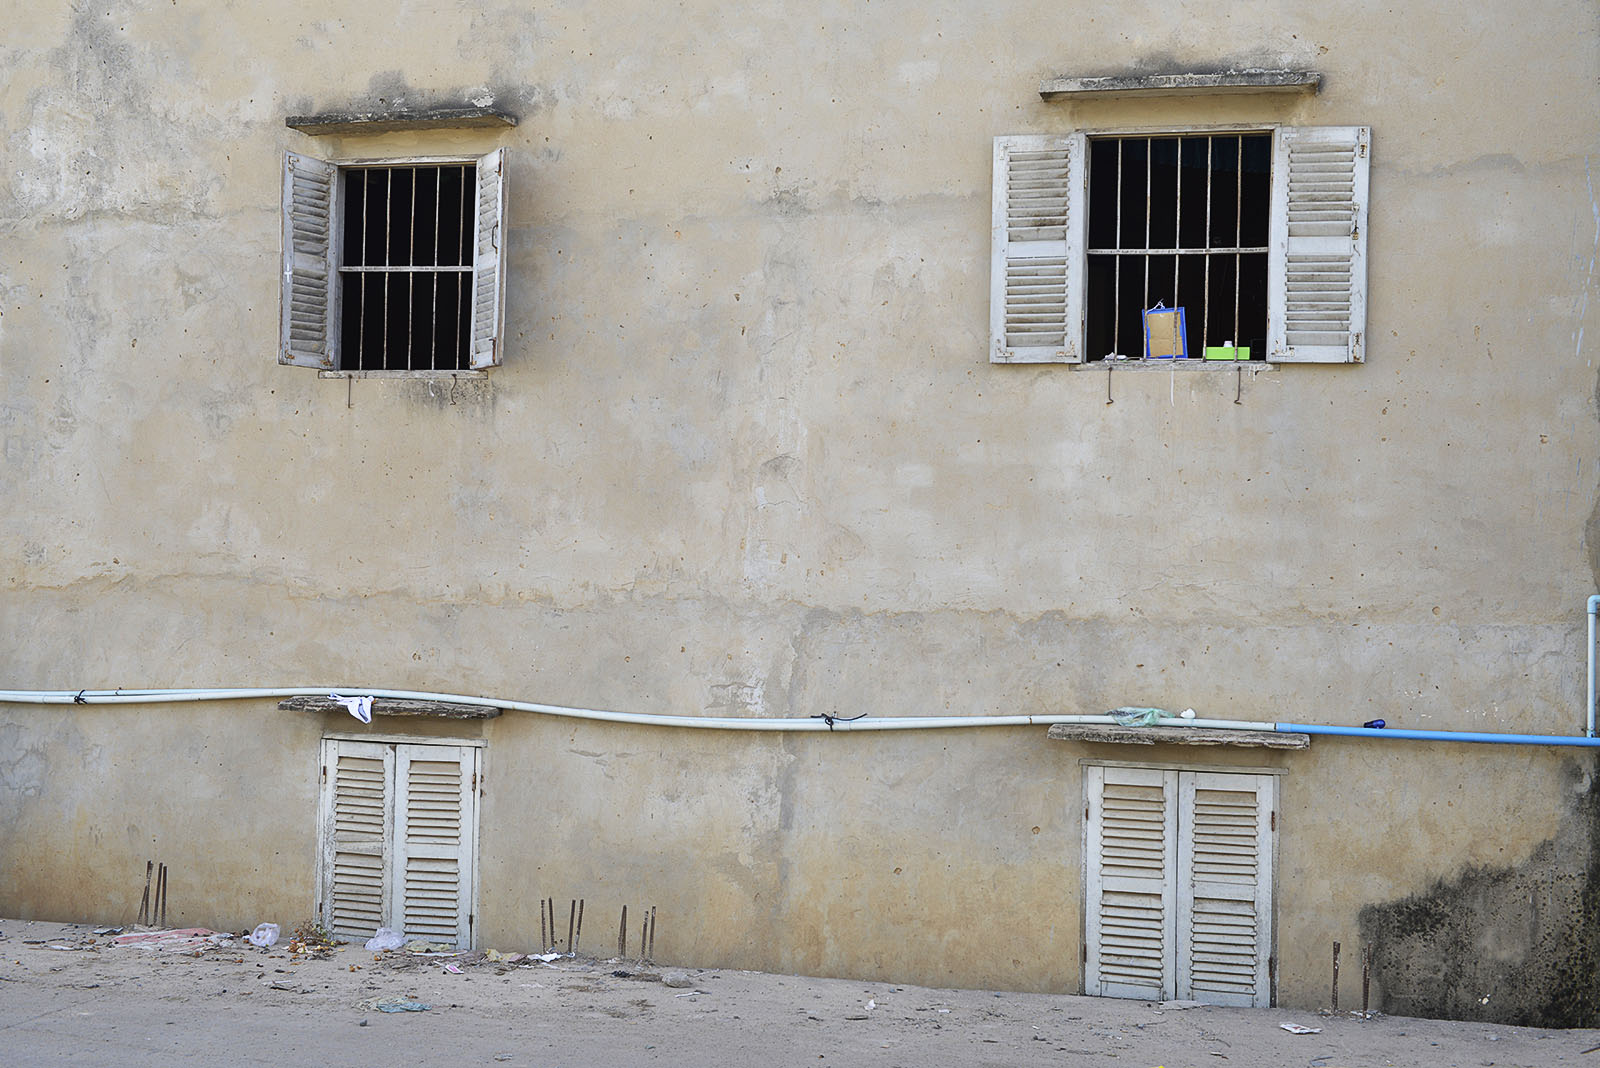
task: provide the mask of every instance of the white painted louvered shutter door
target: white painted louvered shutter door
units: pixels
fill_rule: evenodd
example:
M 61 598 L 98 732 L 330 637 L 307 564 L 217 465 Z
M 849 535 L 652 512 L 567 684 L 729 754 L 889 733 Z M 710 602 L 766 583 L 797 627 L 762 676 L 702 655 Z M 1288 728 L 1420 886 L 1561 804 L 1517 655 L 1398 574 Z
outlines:
M 1280 127 L 1274 140 L 1268 277 L 1268 360 L 1279 362 L 1360 362 L 1364 359 L 1367 221 L 1369 197 L 1370 127 Z
M 337 289 L 336 249 L 338 168 L 331 163 L 286 152 L 283 172 L 281 317 L 279 363 L 332 370 L 335 366 Z
M 505 273 L 506 259 L 504 252 L 505 222 L 505 198 L 504 149 L 498 149 L 478 159 L 477 169 L 470 366 L 476 370 L 500 365 L 502 361 Z
M 1175 878 L 1178 856 L 1178 772 L 1165 770 L 1093 766 L 1085 768 L 1088 806 L 1086 825 L 1086 918 L 1085 991 L 1088 995 L 1164 999 L 1176 996 L 1176 933 Z
M 1066 136 L 1022 135 L 997 137 L 994 148 L 991 287 L 991 361 L 1001 363 L 1074 363 L 1082 360 L 1085 213 L 1085 137 L 1080 133 Z
M 320 919 L 331 932 L 353 938 L 370 938 L 387 919 L 392 884 L 393 766 L 393 747 L 376 743 L 330 740 L 323 742 L 323 781 L 321 791 Z
M 1273 844 L 1276 777 L 1271 776 L 1186 771 L 1180 784 L 1183 816 L 1179 841 L 1179 997 L 1213 1004 L 1268 1008 L 1271 994 Z
M 392 915 L 408 936 L 470 948 L 477 814 L 478 750 L 472 746 L 396 745 L 395 898 Z

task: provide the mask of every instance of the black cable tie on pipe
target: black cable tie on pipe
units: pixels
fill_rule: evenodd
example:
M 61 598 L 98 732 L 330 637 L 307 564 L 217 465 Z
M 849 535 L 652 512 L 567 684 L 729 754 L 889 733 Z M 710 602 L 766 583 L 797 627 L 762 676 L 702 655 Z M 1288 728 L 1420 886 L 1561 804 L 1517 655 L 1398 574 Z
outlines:
M 81 690 L 73 697 L 73 702 L 76 704 L 89 704 L 85 697 L 86 690 Z
M 836 722 L 852 722 L 866 717 L 867 713 L 863 713 L 853 716 L 846 717 L 828 713 L 822 713 L 818 714 L 814 714 L 809 718 L 819 718 L 825 721 L 831 732 Z

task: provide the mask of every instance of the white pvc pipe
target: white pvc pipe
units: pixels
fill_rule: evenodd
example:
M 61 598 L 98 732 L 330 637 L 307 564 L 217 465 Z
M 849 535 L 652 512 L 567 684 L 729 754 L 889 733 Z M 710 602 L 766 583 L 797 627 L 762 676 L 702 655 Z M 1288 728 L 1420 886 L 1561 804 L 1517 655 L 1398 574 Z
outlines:
M 318 687 L 113 690 L 0 691 L 0 703 L 61 705 L 78 704 L 146 704 L 317 696 L 331 693 L 454 703 L 589 720 L 651 726 L 776 732 L 909 730 L 1066 724 L 1116 725 L 1112 715 L 1026 715 L 881 717 L 852 720 L 831 717 L 831 723 L 821 717 L 791 718 L 715 717 L 620 712 L 454 694 L 348 686 L 322 686 Z M 1246 730 L 1275 731 L 1274 722 L 1213 719 L 1174 719 L 1169 723 L 1156 725 Z

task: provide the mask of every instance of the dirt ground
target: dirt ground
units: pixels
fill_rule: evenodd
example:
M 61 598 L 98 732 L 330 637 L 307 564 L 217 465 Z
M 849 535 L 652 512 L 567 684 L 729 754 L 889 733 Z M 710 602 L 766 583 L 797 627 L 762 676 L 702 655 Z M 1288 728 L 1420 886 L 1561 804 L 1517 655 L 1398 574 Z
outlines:
M 1600 1067 L 1600 1030 L 1556 1031 L 1390 1017 L 1237 1009 L 1066 996 L 952 990 L 723 970 L 685 970 L 644 962 L 573 957 L 494 960 L 486 953 L 372 953 L 357 945 L 301 950 L 288 931 L 270 951 L 208 932 L 167 932 L 0 920 L 0 1064 L 16 1068 L 38 1065 L 374 1065 L 388 1062 L 576 1068 L 589 1065 L 942 1066 L 1110 1065 L 1172 1068 L 1252 1066 Z M 1283 1023 L 1322 1029 L 1316 1034 L 1291 1034 Z

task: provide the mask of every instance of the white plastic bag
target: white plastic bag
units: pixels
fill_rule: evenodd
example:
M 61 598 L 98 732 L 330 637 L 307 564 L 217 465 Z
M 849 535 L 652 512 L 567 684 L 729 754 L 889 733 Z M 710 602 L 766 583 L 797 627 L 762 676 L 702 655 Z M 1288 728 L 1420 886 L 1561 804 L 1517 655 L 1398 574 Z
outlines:
M 402 932 L 386 927 L 379 927 L 375 935 L 365 943 L 365 948 L 369 951 L 376 952 L 401 949 L 405 944 L 405 937 Z
M 280 934 L 279 924 L 271 923 L 261 923 L 247 936 L 247 940 L 253 945 L 262 948 L 269 948 L 277 942 Z

